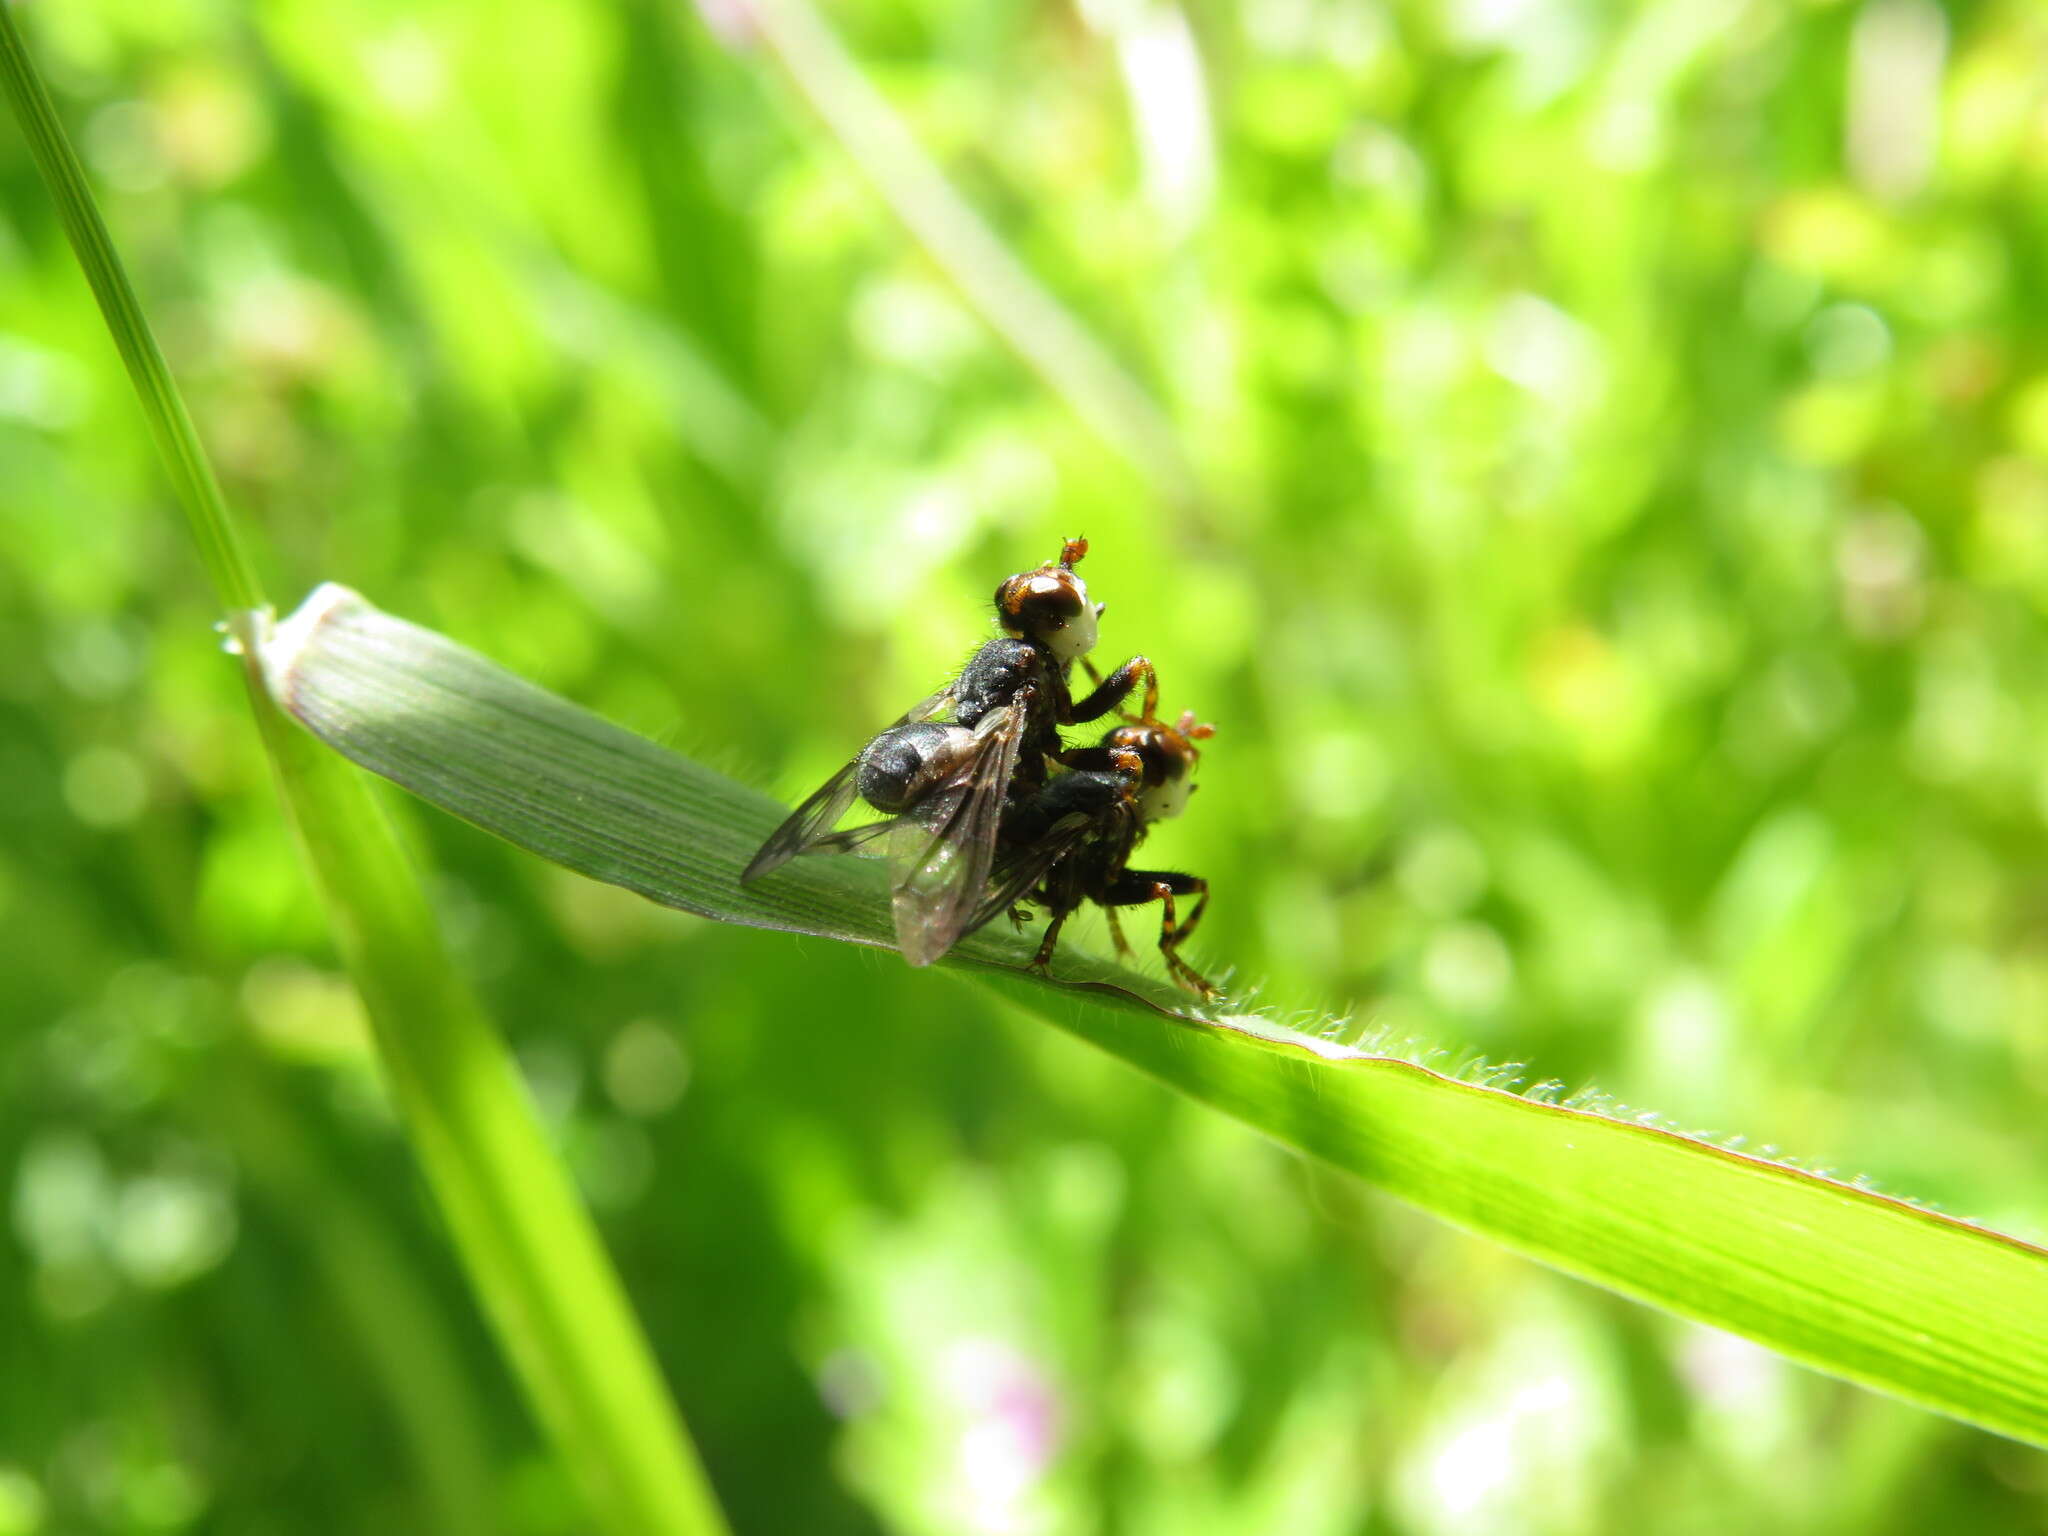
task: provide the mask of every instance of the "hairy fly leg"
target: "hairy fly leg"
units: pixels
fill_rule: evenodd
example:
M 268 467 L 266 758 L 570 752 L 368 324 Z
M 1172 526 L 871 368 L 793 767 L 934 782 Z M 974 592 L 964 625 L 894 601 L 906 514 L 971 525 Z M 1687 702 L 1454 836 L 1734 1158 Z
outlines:
M 1061 910 L 1053 913 L 1039 948 L 1029 964 L 1029 969 L 1039 973 L 1049 975 L 1050 963 L 1057 944 L 1058 936 L 1071 911 Z
M 1214 1000 L 1220 992 L 1177 953 L 1180 946 L 1198 925 L 1207 907 L 1209 883 L 1203 878 L 1178 872 L 1126 870 L 1117 876 L 1098 899 L 1107 908 L 1144 905 L 1157 900 L 1162 904 L 1163 912 L 1159 943 L 1160 952 L 1176 982 L 1207 1000 Z M 1184 924 L 1178 920 L 1175 896 L 1194 896 L 1198 900 Z
M 1133 951 L 1124 934 L 1115 908 L 1106 905 L 1103 909 L 1115 952 L 1121 959 L 1128 960 L 1134 958 Z
M 1145 685 L 1143 718 L 1151 719 L 1156 711 L 1159 690 L 1155 667 L 1146 657 L 1139 655 L 1129 659 L 1104 678 L 1098 678 L 1093 667 L 1083 659 L 1082 664 L 1097 685 L 1085 698 L 1071 703 L 1061 724 L 1092 722 L 1117 708 L 1128 696 L 1142 678 Z

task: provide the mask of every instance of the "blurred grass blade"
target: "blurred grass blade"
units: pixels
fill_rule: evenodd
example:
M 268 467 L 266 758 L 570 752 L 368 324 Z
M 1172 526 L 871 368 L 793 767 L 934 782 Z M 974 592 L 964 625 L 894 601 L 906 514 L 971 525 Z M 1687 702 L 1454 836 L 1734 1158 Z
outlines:
M 888 103 L 856 66 L 831 30 L 806 0 L 752 0 L 748 14 L 805 98 L 898 218 L 998 335 L 1108 443 L 1151 479 L 1158 493 L 1191 517 L 1203 507 L 1198 478 L 1168 417 L 1139 383 L 1027 269 L 951 186 Z
M 718 1533 L 725 1527 L 652 1355 L 586 1210 L 545 1138 L 512 1061 L 449 958 L 423 891 L 366 782 L 285 721 L 259 681 L 251 678 L 258 719 L 286 804 L 327 903 L 339 946 L 364 1003 L 395 1100 L 481 1300 L 539 1417 L 588 1495 L 600 1529 L 617 1533 Z
M 2048 1445 L 2048 1252 L 1915 1206 L 1629 1120 L 1538 1102 L 1243 1016 L 1205 1019 L 1171 988 L 1102 962 L 1063 957 L 1060 977 L 1090 990 L 1053 986 L 1017 971 L 1031 946 L 1012 933 L 983 931 L 952 960 L 978 968 L 1024 1006 L 1203 1101 L 1468 1229 L 1627 1295 L 1747 1336 L 1813 1366 L 2020 1439 Z M 262 669 L 283 706 L 341 752 L 455 814 L 578 871 L 705 916 L 887 946 L 888 925 L 880 872 L 855 859 L 801 859 L 747 891 L 736 873 L 784 811 L 775 803 L 516 678 L 452 641 L 379 612 L 345 588 L 325 586 L 262 644 Z
M 78 159 L 4 0 L 0 0 L 0 84 L 10 101 L 72 245 L 143 406 L 144 413 L 213 584 L 230 611 L 250 610 L 261 603 L 259 587 L 231 523 L 213 470 L 111 240 Z
M 5 3 L 0 0 L 0 88 L 9 98 L 134 385 L 242 654 L 251 703 L 281 792 L 372 1025 L 396 1101 L 475 1284 L 536 1410 L 589 1493 L 603 1529 L 617 1533 L 716 1533 L 724 1527 L 644 1338 L 560 1161 L 551 1152 L 509 1057 L 445 952 L 436 921 L 387 819 L 361 778 L 285 723 L 257 673 L 253 645 L 263 601 L 205 452 L 101 217 L 84 173 Z

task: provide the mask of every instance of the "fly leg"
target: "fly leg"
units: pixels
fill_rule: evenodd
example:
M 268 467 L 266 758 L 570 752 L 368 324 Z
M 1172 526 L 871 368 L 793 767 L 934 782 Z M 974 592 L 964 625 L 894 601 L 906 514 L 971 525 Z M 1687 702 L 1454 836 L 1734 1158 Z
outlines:
M 1143 905 L 1157 900 L 1164 907 L 1158 947 L 1171 975 L 1178 984 L 1208 1001 L 1220 996 L 1219 990 L 1177 954 L 1180 946 L 1198 925 L 1206 909 L 1209 887 L 1205 878 L 1173 872 L 1126 870 L 1113 881 L 1100 901 L 1106 907 Z M 1195 906 L 1184 923 L 1179 920 L 1175 897 L 1196 896 Z
M 1145 764 L 1141 754 L 1129 747 L 1103 746 L 1065 748 L 1052 756 L 1052 760 L 1067 768 L 1102 773 L 1114 773 L 1121 776 L 1134 788 L 1142 780 Z
M 1067 747 L 1050 755 L 1052 760 L 1070 769 L 1100 772 L 1119 768 L 1116 749 L 1099 746 Z
M 1149 677 L 1145 696 L 1146 710 L 1143 715 L 1134 715 L 1123 709 L 1118 709 L 1119 717 L 1129 724 L 1138 724 L 1153 717 L 1156 706 L 1158 687 L 1156 674 L 1144 657 L 1135 657 L 1118 672 L 1129 670 L 1142 663 Z M 1101 673 L 1087 657 L 1078 660 L 1096 691 L 1089 696 L 1089 704 L 1107 686 Z M 1125 685 L 1126 694 L 1130 685 Z M 1121 695 L 1116 702 L 1121 702 Z
M 1133 958 L 1133 952 L 1126 939 L 1114 907 L 1104 907 L 1104 912 L 1116 954 L 1121 958 L 1127 960 Z
M 1158 680 L 1152 663 L 1142 655 L 1132 657 L 1099 682 L 1085 698 L 1070 703 L 1061 724 L 1073 724 L 1095 720 L 1117 708 L 1143 678 L 1145 686 L 1143 718 L 1151 718 L 1156 710 L 1158 698 Z M 1094 668 L 1088 667 L 1091 680 L 1095 677 Z
M 1038 950 L 1029 964 L 1029 969 L 1049 977 L 1050 962 L 1055 949 L 1059 933 L 1072 909 L 1070 908 L 1053 914 Z

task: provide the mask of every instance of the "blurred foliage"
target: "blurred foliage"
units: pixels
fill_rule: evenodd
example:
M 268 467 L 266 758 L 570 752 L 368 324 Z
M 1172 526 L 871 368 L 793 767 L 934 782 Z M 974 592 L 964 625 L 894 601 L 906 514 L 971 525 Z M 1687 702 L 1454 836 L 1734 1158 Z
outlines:
M 836 6 L 831 24 L 971 204 L 1169 412 L 1205 492 L 1177 502 L 1003 348 L 871 194 L 731 1 L 579 7 L 39 0 L 22 12 L 280 602 L 329 576 L 728 771 L 801 794 L 980 639 L 994 581 L 1085 530 L 1108 661 L 1139 648 L 1160 662 L 1166 702 L 1219 723 L 1192 812 L 1156 845 L 1218 886 L 1199 950 L 1289 1009 L 1348 1011 L 1798 1153 L 2038 1236 L 2039 1103 L 2048 1074 L 2048 15 L 2027 1 L 1596 5 L 1583 0 Z M 2038 1530 L 2048 1517 L 2048 1461 L 1578 1287 L 1354 1191 L 950 982 L 839 947 L 699 924 L 549 871 L 454 824 L 411 817 L 455 936 L 586 1187 L 741 1531 L 1418 1532 Z M 576 1502 L 508 1387 L 389 1119 L 134 404 L 18 137 L 0 132 L 0 1115 L 0 1532 L 575 1530 Z

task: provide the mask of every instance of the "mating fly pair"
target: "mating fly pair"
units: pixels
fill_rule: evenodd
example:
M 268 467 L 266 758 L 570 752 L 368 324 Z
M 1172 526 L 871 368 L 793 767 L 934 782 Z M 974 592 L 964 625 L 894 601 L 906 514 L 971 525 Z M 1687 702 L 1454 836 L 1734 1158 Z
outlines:
M 1002 635 L 983 644 L 953 681 L 908 711 L 812 795 L 769 837 L 740 877 L 750 883 L 801 853 L 882 850 L 889 860 L 893 918 L 901 951 L 912 965 L 926 965 L 1005 910 L 1021 922 L 1024 902 L 1045 906 L 1051 919 L 1033 966 L 1048 966 L 1064 920 L 1086 900 L 1107 907 L 1118 953 L 1129 954 L 1113 908 L 1161 901 L 1164 911 L 1159 947 L 1176 982 L 1209 998 L 1216 991 L 1176 953 L 1206 906 L 1207 882 L 1187 874 L 1129 869 L 1129 857 L 1151 822 L 1179 813 L 1191 793 L 1197 741 L 1212 733 L 1188 714 L 1175 726 L 1157 720 L 1157 677 L 1149 660 L 1136 655 L 1112 672 L 1076 701 L 1068 672 L 1095 644 L 1099 614 L 1074 567 L 1088 550 L 1085 539 L 1066 541 L 1057 562 L 1012 576 L 998 587 L 994 603 Z M 1067 748 L 1059 728 L 1101 719 L 1117 710 L 1142 680 L 1143 713 L 1127 715 L 1094 747 Z M 885 819 L 840 831 L 836 826 L 858 797 Z M 1184 923 L 1176 910 L 1176 896 L 1197 898 Z

